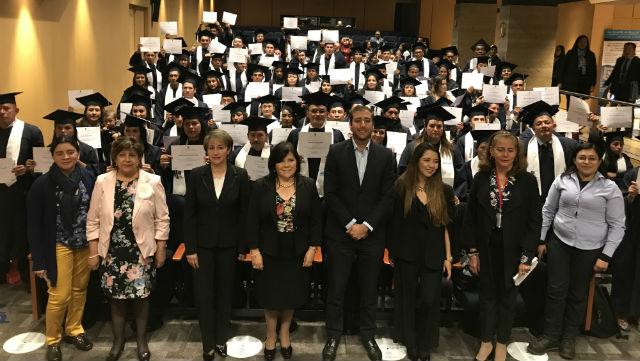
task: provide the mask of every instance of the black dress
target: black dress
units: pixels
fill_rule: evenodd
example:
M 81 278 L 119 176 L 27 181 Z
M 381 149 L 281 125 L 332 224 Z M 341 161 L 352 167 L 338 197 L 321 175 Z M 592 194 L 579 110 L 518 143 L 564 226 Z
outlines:
M 258 301 L 264 309 L 274 310 L 295 309 L 306 303 L 310 290 L 308 270 L 302 267 L 304 255 L 296 255 L 294 232 L 294 213 L 296 205 L 296 194 L 286 201 L 276 193 L 277 239 L 277 250 L 273 256 L 262 252 L 263 264 L 263 270 L 256 275 Z

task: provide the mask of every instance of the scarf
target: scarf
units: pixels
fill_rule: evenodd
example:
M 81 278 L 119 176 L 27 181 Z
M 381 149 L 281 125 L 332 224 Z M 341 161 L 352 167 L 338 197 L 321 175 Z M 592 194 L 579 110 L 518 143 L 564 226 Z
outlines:
M 326 59 L 325 54 L 320 55 L 319 64 L 319 75 L 328 75 L 328 74 L 331 69 L 335 69 L 335 54 L 332 54 L 330 60 L 329 59 L 328 71 L 325 71 L 326 65 L 325 66 Z
M 230 87 L 229 90 L 237 91 L 236 90 L 236 80 L 237 70 L 233 70 L 229 72 L 229 83 Z M 241 82 L 242 83 L 240 87 L 241 88 L 245 85 L 247 84 L 247 80 L 246 71 L 243 71 L 240 76 Z M 241 89 L 238 89 L 239 94 Z
M 540 165 L 538 153 L 538 142 L 537 137 L 533 136 L 530 140 L 527 146 L 527 171 L 531 173 L 536 177 L 538 185 L 539 194 L 542 194 L 540 171 Z M 553 135 L 551 142 L 554 161 L 554 179 L 559 176 L 565 171 L 566 167 L 564 155 L 564 151 L 562 145 L 557 136 Z
M 440 146 L 439 150 L 441 161 L 441 175 L 443 182 L 453 187 L 455 173 L 452 159 L 451 154 L 447 154 L 442 151 L 442 146 Z
M 81 174 L 80 167 L 76 165 L 74 169 L 69 176 L 66 176 L 58 167 L 54 162 L 49 171 L 49 177 L 57 188 L 62 191 L 62 197 L 60 201 L 60 213 L 63 226 L 66 232 L 73 233 L 73 225 L 76 221 L 81 202 L 82 197 L 79 191 L 79 184 L 81 181 Z
M 582 75 L 586 75 L 586 49 L 577 49 L 578 67 Z
M 471 172 L 473 178 L 479 171 L 479 160 L 478 156 L 476 156 L 471 159 L 470 164 Z
M 7 144 L 6 149 L 6 157 L 12 159 L 14 165 L 17 164 L 20 152 L 21 142 L 25 124 L 24 122 L 16 118 L 11 126 L 11 130 Z M 6 183 L 6 186 L 11 186 L 18 180 L 14 177 L 10 183 Z
M 470 131 L 465 134 L 464 139 L 464 157 L 465 162 L 470 160 L 474 157 L 475 153 L 474 141 L 472 136 L 471 131 Z
M 167 85 L 167 87 L 164 98 L 164 105 L 167 105 L 181 97 L 182 97 L 182 84 L 178 82 L 178 86 L 176 90 L 175 91 L 175 95 L 173 88 L 172 89 L 170 85 Z

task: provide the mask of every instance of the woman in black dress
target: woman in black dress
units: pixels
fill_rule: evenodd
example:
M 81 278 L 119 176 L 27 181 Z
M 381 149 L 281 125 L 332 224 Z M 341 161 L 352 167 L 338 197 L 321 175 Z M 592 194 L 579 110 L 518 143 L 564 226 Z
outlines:
M 249 203 L 247 222 L 247 239 L 252 259 L 253 268 L 260 271 L 257 276 L 257 293 L 259 302 L 264 309 L 267 329 L 264 354 L 266 360 L 274 360 L 276 341 L 279 335 L 281 355 L 287 360 L 293 354 L 289 338 L 289 328 L 295 308 L 302 306 L 307 300 L 309 293 L 309 279 L 308 268 L 312 265 L 316 249 L 322 238 L 320 201 L 314 180 L 300 175 L 301 160 L 294 146 L 288 142 L 281 142 L 272 149 L 268 164 L 270 174 L 256 181 Z M 276 325 L 280 318 L 280 332 L 276 335 Z
M 561 89 L 588 95 L 592 93 L 595 87 L 597 75 L 596 62 L 595 54 L 590 50 L 588 37 L 585 35 L 580 35 L 576 40 L 571 50 L 569 50 L 564 58 L 564 62 L 561 73 L 559 75 L 559 80 L 558 85 Z
M 429 360 L 429 351 L 437 345 L 440 309 L 439 304 L 443 269 L 449 279 L 451 274 L 451 246 L 447 227 L 455 216 L 453 187 L 443 183 L 440 173 L 440 157 L 437 147 L 427 141 L 417 146 L 406 170 L 396 183 L 395 193 L 396 197 L 393 216 L 391 237 L 389 246 L 390 254 L 395 263 L 396 309 L 395 323 L 396 335 L 407 348 L 407 355 L 410 360 Z M 421 311 L 416 313 L 417 305 Z

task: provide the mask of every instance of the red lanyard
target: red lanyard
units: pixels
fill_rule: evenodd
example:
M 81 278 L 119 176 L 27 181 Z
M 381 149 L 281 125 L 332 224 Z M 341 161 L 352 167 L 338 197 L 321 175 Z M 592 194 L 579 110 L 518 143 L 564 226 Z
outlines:
M 500 185 L 500 182 L 499 177 L 496 173 L 496 179 L 498 192 L 499 204 L 499 211 L 501 212 L 502 207 L 503 203 L 503 189 Z M 505 185 L 506 187 L 506 184 Z

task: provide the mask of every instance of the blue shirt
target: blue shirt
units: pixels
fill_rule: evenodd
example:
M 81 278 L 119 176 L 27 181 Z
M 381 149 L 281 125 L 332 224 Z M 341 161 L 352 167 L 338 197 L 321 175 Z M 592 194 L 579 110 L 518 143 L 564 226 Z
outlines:
M 88 206 L 90 201 L 90 195 L 83 182 L 79 182 L 78 192 L 80 193 L 81 200 L 80 207 L 76 219 L 73 223 L 73 231 L 69 232 L 63 227 L 59 203 L 62 198 L 63 193 L 61 189 L 56 189 L 56 198 L 58 201 L 56 212 L 56 241 L 71 249 L 78 249 L 86 247 L 88 245 L 86 235 L 86 223 L 88 210 Z
M 622 240 L 625 232 L 625 207 L 622 193 L 614 182 L 607 179 L 599 172 L 581 189 L 577 173 L 556 178 L 551 186 L 542 211 L 543 221 L 541 231 L 541 240 L 545 239 L 549 228 L 553 223 L 553 230 L 559 239 L 566 244 L 582 250 L 592 250 L 604 247 L 602 253 L 610 258 Z

